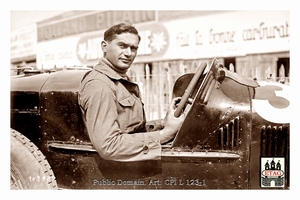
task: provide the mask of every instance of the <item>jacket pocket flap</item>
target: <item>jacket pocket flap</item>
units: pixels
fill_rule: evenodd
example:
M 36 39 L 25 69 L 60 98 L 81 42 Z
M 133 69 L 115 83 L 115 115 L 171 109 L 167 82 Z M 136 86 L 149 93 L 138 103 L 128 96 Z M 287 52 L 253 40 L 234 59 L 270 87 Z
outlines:
M 119 104 L 120 104 L 125 107 L 129 107 L 134 105 L 135 101 L 136 101 L 134 97 L 130 96 L 123 98 L 119 100 L 118 99 Z

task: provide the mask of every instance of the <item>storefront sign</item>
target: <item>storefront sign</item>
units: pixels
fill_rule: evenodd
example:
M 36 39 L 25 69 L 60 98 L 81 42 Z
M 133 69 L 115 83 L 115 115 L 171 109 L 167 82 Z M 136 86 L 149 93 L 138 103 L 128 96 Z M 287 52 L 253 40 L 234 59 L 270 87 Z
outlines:
M 36 57 L 37 61 L 37 68 L 40 69 L 50 69 L 67 67 L 74 66 L 82 66 L 82 64 L 77 60 L 76 53 L 76 46 L 78 39 L 78 37 L 70 37 L 68 38 L 55 40 L 46 42 L 38 43 L 37 48 L 37 53 Z
M 160 23 L 137 24 L 136 27 L 139 31 L 141 38 L 137 56 L 135 62 L 151 62 L 155 60 L 184 59 L 193 59 L 219 57 L 231 57 L 244 56 L 250 54 L 281 52 L 286 52 L 290 50 L 289 45 L 290 40 L 289 21 L 289 11 L 234 11 L 228 13 L 181 19 Z M 91 32 L 49 41 L 39 42 L 39 47 L 37 52 L 38 66 L 54 66 L 58 67 L 80 65 L 92 65 L 96 64 L 103 54 L 101 47 L 104 30 Z M 225 22 L 221 20 L 226 18 Z
M 25 57 L 32 56 L 36 54 L 36 50 L 37 38 L 36 33 L 37 29 L 36 28 L 36 24 L 32 25 L 30 25 L 22 28 L 15 31 L 11 32 L 10 36 L 10 47 L 11 59 Z
M 259 23 L 256 27 L 242 30 L 242 36 L 244 41 L 259 40 L 271 39 L 282 38 L 288 38 L 289 36 L 289 24 L 287 21 L 284 23 L 277 23 L 277 25 L 268 27 L 264 22 Z
M 37 58 L 37 62 L 38 68 L 50 69 L 54 67 L 54 65 L 58 68 L 62 68 L 65 66 L 73 66 L 75 65 L 80 66 L 85 65 L 92 66 L 96 64 L 103 55 L 101 47 L 101 42 L 103 39 L 104 30 L 80 36 L 78 36 L 58 39 L 50 41 L 40 42 L 38 45 Z M 142 25 L 137 26 L 141 40 L 139 45 L 137 59 L 142 58 L 161 58 L 168 49 L 169 41 L 169 37 L 167 29 L 159 23 L 152 23 L 154 24 Z
M 117 11 L 105 11 L 99 12 L 84 16 L 78 17 L 71 19 L 67 19 L 63 21 L 53 22 L 45 25 L 41 24 L 38 28 L 38 41 L 40 42 L 48 40 L 51 40 L 67 36 L 74 35 L 81 33 L 90 32 L 99 30 L 103 30 L 117 23 L 124 22 L 128 22 L 132 24 L 136 24 L 144 22 L 155 21 L 155 11 L 146 10 L 132 11 L 126 10 L 122 11 L 115 10 Z
M 153 23 L 146 26 L 137 26 L 141 40 L 139 45 L 137 59 L 141 57 L 152 58 L 156 57 L 161 58 L 168 49 L 169 39 L 168 32 L 165 27 L 158 23 Z M 98 33 L 86 35 L 80 38 L 77 44 L 76 52 L 78 60 L 82 63 L 86 65 L 92 65 L 99 61 L 103 54 L 101 47 L 101 42 L 103 39 L 103 32 L 98 32 Z
M 176 59 L 181 58 L 185 59 L 213 57 L 228 57 L 243 56 L 248 54 L 265 53 L 280 52 L 289 51 L 289 11 L 234 11 L 229 13 L 198 17 L 171 21 L 163 24 L 168 30 L 170 37 L 170 45 L 168 50 L 164 56 L 164 59 Z M 219 19 L 226 19 L 226 21 L 222 20 Z
M 103 34 L 97 33 L 98 34 L 89 35 L 82 37 L 81 36 L 76 46 L 76 55 L 79 62 L 84 64 L 87 65 L 93 65 L 102 57 L 103 53 L 101 47 L 101 43 L 103 40 Z

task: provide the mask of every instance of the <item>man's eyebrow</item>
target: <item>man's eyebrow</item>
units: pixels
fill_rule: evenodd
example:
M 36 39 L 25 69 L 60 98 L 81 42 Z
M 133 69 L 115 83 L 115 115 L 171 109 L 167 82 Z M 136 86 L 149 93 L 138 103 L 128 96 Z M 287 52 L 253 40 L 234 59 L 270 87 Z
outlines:
M 116 44 L 120 44 L 131 47 L 138 48 L 138 44 L 137 46 L 135 45 L 131 45 L 127 43 L 123 42 L 122 43 L 121 41 Z

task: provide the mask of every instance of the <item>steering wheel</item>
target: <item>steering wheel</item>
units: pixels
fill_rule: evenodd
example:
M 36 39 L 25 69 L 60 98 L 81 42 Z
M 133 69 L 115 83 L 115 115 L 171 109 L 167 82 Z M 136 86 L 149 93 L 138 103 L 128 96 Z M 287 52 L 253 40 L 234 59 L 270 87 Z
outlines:
M 174 115 L 177 119 L 183 111 L 184 108 L 191 94 L 194 90 L 200 77 L 204 71 L 207 65 L 207 63 L 203 62 L 205 63 L 201 63 L 201 64 L 198 68 L 189 84 L 186 89 L 174 113 Z

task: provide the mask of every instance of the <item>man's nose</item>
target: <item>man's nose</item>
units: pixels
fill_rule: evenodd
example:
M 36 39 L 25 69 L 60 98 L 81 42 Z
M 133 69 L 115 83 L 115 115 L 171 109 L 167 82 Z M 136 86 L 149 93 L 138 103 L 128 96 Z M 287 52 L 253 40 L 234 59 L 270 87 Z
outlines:
M 130 47 L 128 47 L 124 49 L 124 54 L 128 56 L 130 56 L 132 53 L 132 51 Z

